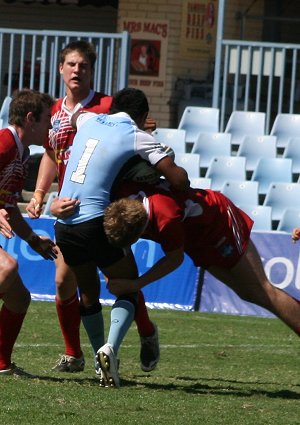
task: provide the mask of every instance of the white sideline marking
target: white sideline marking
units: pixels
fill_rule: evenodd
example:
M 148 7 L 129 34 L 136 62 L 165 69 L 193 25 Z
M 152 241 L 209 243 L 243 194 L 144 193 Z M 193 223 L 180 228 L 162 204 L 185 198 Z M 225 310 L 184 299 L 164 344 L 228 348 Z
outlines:
M 227 348 L 246 348 L 250 349 L 265 348 L 277 348 L 275 349 L 292 348 L 293 350 L 293 347 L 289 345 L 280 345 L 252 344 L 208 344 L 202 343 L 204 344 L 160 344 L 160 348 L 168 348 L 173 349 L 184 348 L 188 349 L 193 348 L 209 347 L 222 348 L 226 349 Z M 22 348 L 38 348 L 47 347 L 45 348 L 52 347 L 63 347 L 63 345 L 61 344 L 38 343 L 34 344 L 15 343 L 15 347 Z M 125 344 L 121 346 L 124 348 L 133 348 L 138 346 L 140 344 L 132 345 Z M 91 348 L 90 344 L 82 344 L 81 343 L 82 347 L 87 347 Z

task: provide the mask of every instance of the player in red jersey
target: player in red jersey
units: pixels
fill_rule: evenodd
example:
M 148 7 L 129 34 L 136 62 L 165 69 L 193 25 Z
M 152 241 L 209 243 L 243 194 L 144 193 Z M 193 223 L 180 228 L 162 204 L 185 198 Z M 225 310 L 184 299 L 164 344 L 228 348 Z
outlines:
M 13 237 L 14 233 L 24 240 L 38 253 L 44 258 L 52 260 L 56 257 L 56 249 L 53 242 L 47 238 L 38 236 L 24 219 L 17 205 L 27 174 L 27 164 L 29 157 L 29 144 L 39 145 L 47 136 L 50 125 L 50 109 L 54 100 L 48 95 L 39 93 L 32 90 L 24 90 L 15 94 L 11 102 L 9 114 L 9 127 L 0 131 L 0 233 L 7 238 Z M 31 298 L 29 292 L 23 283 L 18 271 L 18 262 L 0 247 L 0 298 L 4 302 L 0 311 L 0 376 L 7 375 L 28 375 L 11 361 L 13 348 L 22 326 Z
M 108 113 L 112 102 L 112 97 L 91 90 L 91 84 L 96 55 L 93 47 L 90 43 L 83 41 L 73 41 L 60 52 L 60 72 L 63 77 L 66 89 L 66 96 L 56 102 L 52 110 L 52 128 L 47 142 L 44 146 L 46 150 L 41 161 L 34 195 L 27 207 L 28 215 L 32 218 L 38 218 L 42 211 L 43 199 L 55 177 L 58 177 L 59 189 L 61 187 L 71 148 L 76 131 L 71 125 L 70 121 L 72 116 L 81 109 L 91 112 L 102 113 Z M 103 326 L 98 322 L 102 320 L 101 303 L 94 304 L 87 308 L 79 304 L 76 280 L 71 270 L 65 263 L 60 252 L 56 262 L 56 308 L 65 344 L 65 353 L 59 360 L 54 369 L 63 372 L 77 372 L 83 370 L 85 362 L 80 343 L 80 318 L 83 323 L 92 345 L 95 354 L 103 344 L 103 334 L 98 332 Z M 159 351 L 158 334 L 155 324 L 150 321 L 147 311 L 143 294 L 139 292 L 139 308 L 135 319 L 141 340 L 141 350 L 140 354 L 141 366 L 144 370 L 153 370 L 159 358 Z M 69 203 L 55 199 L 55 215 L 62 217 L 66 214 L 71 214 L 77 204 L 71 199 Z M 153 129 L 154 123 L 151 119 L 145 124 L 149 130 Z
M 233 290 L 243 299 L 269 310 L 300 336 L 300 308 L 299 301 L 272 285 L 265 274 L 261 259 L 250 237 L 253 221 L 222 194 L 211 190 L 193 189 L 183 192 L 179 192 L 173 189 L 165 182 L 155 185 L 137 184 L 132 182 L 123 185 L 116 197 L 123 197 L 106 208 L 104 222 L 104 227 L 110 243 L 120 247 L 129 246 L 140 237 L 158 242 L 165 252 L 165 256 L 143 275 L 134 280 L 117 279 L 108 281 L 108 289 L 117 296 L 138 290 L 176 269 L 183 261 L 185 253 L 190 256 L 196 266 L 202 267 Z M 293 238 L 297 238 L 296 231 Z

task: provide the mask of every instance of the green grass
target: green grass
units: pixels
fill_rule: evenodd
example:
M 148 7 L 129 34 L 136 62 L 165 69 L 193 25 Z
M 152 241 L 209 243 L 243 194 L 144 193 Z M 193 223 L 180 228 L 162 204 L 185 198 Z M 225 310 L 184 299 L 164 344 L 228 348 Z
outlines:
M 121 389 L 100 388 L 94 374 L 92 353 L 83 330 L 82 341 L 87 362 L 85 371 L 77 374 L 61 374 L 50 371 L 53 364 L 63 350 L 63 346 L 56 315 L 54 303 L 32 302 L 15 350 L 13 360 L 29 372 L 37 374 L 40 378 L 31 380 L 11 377 L 2 377 L 0 383 L 1 404 L 0 425 L 101 424 L 135 424 L 146 425 L 151 424 L 240 425 L 285 425 L 300 424 L 299 338 L 277 319 L 273 319 L 227 316 L 223 315 L 154 310 L 149 313 L 160 329 L 161 359 L 157 369 L 151 373 L 143 373 L 139 367 L 139 338 L 133 324 L 119 351 L 121 383 Z M 108 327 L 110 308 L 104 308 L 105 321 Z

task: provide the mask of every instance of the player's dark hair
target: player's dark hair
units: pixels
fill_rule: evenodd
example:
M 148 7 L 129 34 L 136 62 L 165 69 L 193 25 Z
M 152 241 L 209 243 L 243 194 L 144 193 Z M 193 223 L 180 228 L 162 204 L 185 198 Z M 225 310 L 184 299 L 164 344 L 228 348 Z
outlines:
M 48 94 L 29 89 L 23 89 L 14 93 L 12 100 L 10 104 L 9 113 L 9 124 L 14 125 L 12 124 L 22 127 L 27 114 L 31 112 L 38 123 L 40 121 L 41 115 L 45 106 L 51 107 L 54 103 L 54 99 Z
M 96 54 L 94 46 L 92 43 L 82 40 L 77 40 L 69 43 L 65 48 L 61 50 L 59 57 L 60 64 L 63 64 L 67 55 L 72 52 L 75 51 L 79 52 L 82 56 L 85 56 L 88 60 L 90 64 L 92 69 L 94 69 L 95 62 L 97 57 Z
M 110 110 L 111 114 L 119 112 L 124 112 L 128 113 L 133 120 L 135 120 L 149 112 L 149 106 L 148 101 L 143 91 L 138 89 L 130 88 L 125 88 L 117 92 L 113 97 L 112 104 Z

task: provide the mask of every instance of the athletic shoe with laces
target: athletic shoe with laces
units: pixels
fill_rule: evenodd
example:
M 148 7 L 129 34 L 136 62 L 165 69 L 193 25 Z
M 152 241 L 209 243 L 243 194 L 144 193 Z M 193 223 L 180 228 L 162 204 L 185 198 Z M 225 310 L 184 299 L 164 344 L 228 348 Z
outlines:
M 29 373 L 25 371 L 21 368 L 16 366 L 16 364 L 12 362 L 9 368 L 0 370 L 0 376 L 11 376 L 29 378 L 35 378 L 38 376 Z
M 70 373 L 79 372 L 83 371 L 85 366 L 85 360 L 83 354 L 81 357 L 77 358 L 73 356 L 66 355 L 64 354 L 58 359 L 57 363 L 52 369 L 52 370 L 60 372 L 66 372 Z
M 151 371 L 155 369 L 160 358 L 160 354 L 159 339 L 157 326 L 153 323 L 155 330 L 153 336 L 144 337 L 140 337 L 141 342 L 140 359 L 140 363 L 141 369 L 145 372 Z
M 116 388 L 120 387 L 120 382 L 118 372 L 119 363 L 114 353 L 112 345 L 107 343 L 101 347 L 98 351 L 96 356 L 96 360 L 100 366 L 102 373 L 100 380 L 100 386 L 105 387 L 114 387 Z

